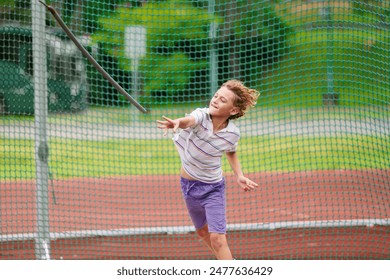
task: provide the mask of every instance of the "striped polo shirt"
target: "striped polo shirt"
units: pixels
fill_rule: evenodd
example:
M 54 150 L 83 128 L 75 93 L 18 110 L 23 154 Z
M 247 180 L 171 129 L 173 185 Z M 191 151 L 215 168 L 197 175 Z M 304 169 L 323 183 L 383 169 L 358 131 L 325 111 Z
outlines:
M 195 125 L 179 131 L 174 135 L 173 140 L 179 153 L 183 167 L 188 174 L 196 180 L 208 183 L 215 183 L 221 181 L 223 177 L 222 168 L 222 155 L 226 152 L 231 152 L 236 151 L 237 146 L 240 136 L 239 128 L 230 120 L 227 127 L 215 133 L 213 131 L 213 125 L 208 108 L 199 108 L 189 114 L 195 118 Z

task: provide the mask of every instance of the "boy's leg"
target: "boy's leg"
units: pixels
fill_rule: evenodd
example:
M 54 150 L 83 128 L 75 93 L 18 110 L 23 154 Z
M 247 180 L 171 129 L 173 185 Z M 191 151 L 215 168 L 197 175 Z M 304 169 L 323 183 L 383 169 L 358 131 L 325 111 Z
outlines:
M 208 225 L 206 224 L 205 226 L 201 228 L 196 230 L 196 232 L 201 239 L 203 241 L 216 257 L 217 259 L 222 260 L 229 260 L 233 259 L 232 256 L 230 249 L 227 242 L 226 236 L 225 234 L 217 233 L 209 233 L 208 229 Z
M 210 243 L 213 250 L 218 260 L 232 260 L 233 258 L 229 247 L 227 242 L 226 235 L 227 234 L 216 233 L 212 232 L 211 234 L 210 232 Z
M 213 185 L 213 192 L 210 192 L 207 199 L 204 203 L 206 214 L 206 218 L 208 226 L 209 234 L 210 245 L 216 256 L 220 260 L 229 260 L 233 259 L 232 255 L 227 242 L 226 233 L 226 206 L 225 185 L 225 181 L 223 180 L 218 183 Z
M 226 206 L 225 187 L 224 180 L 212 186 L 212 192 L 207 184 L 194 187 L 194 185 L 190 186 L 191 181 L 181 178 L 182 189 L 188 210 L 195 227 L 198 235 L 214 254 L 217 259 L 233 259 L 227 243 L 226 234 Z M 189 190 L 191 190 L 191 195 L 189 195 Z M 204 194 L 208 194 L 205 198 Z M 213 231 L 210 234 L 209 230 Z
M 208 230 L 208 226 L 206 223 L 206 225 L 199 229 L 196 229 L 196 231 L 197 235 L 201 238 L 202 242 L 208 247 L 215 256 L 217 256 L 216 253 L 213 248 L 210 239 L 210 234 Z

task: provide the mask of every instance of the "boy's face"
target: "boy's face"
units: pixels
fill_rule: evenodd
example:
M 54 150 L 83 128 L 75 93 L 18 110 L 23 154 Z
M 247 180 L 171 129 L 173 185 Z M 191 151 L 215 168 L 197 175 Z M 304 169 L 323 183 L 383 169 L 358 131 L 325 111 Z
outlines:
M 211 100 L 209 106 L 209 112 L 211 116 L 218 117 L 228 118 L 232 115 L 234 115 L 238 113 L 238 108 L 234 106 L 235 94 L 230 90 L 226 87 L 221 87 L 214 95 Z

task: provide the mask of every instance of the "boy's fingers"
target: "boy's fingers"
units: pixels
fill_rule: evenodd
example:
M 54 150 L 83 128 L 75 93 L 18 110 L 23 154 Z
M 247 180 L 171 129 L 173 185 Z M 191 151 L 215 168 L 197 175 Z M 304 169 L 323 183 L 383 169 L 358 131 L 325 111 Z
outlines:
M 245 186 L 244 184 L 243 188 L 245 191 L 249 191 L 253 190 L 258 187 L 258 184 L 254 182 L 249 179 L 246 179 L 245 184 L 244 182 Z
M 162 118 L 170 123 L 173 123 L 173 120 L 165 116 L 162 116 Z
M 173 129 L 173 133 L 174 131 L 176 134 L 176 132 L 179 127 L 179 122 L 178 122 L 174 125 Z
M 249 179 L 248 178 L 247 185 L 249 185 L 253 187 L 258 187 L 258 184 L 254 182 Z
M 162 129 L 164 129 L 164 131 L 163 135 L 166 136 L 168 132 L 168 127 L 170 123 L 167 121 L 156 120 L 158 124 L 157 127 L 157 128 Z M 163 117 L 164 119 L 164 116 Z

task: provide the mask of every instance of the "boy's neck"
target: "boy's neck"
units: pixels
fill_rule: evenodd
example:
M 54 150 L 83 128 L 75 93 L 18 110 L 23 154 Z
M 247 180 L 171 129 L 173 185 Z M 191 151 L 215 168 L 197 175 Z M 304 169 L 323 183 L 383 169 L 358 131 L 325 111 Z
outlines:
M 214 117 L 210 115 L 211 119 L 212 119 L 213 127 L 213 132 L 215 133 L 227 127 L 228 123 L 229 123 L 229 119 L 224 118 L 220 118 Z

